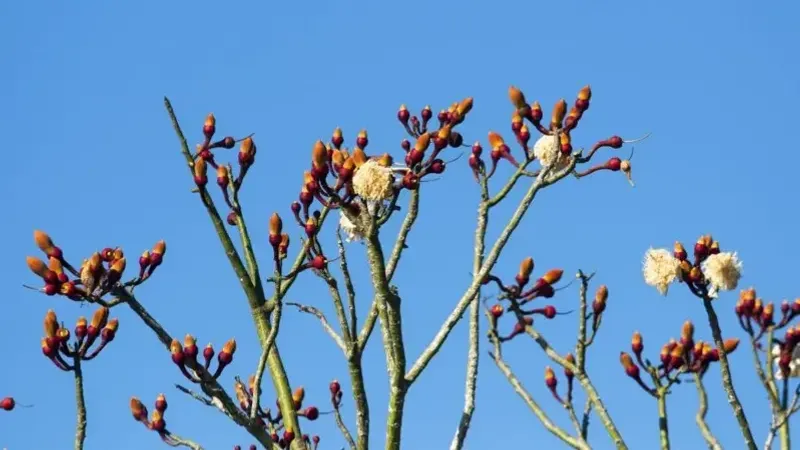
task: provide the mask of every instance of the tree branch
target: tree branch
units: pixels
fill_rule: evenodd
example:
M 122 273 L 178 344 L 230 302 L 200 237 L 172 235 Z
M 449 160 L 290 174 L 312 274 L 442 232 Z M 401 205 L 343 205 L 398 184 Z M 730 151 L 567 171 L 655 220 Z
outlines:
M 539 190 L 548 186 L 565 177 L 574 169 L 577 158 L 573 158 L 568 166 L 552 178 L 547 178 L 550 172 L 549 168 L 542 171 L 523 197 L 509 222 L 503 230 L 488 254 L 480 270 L 475 275 L 472 282 L 458 302 L 454 310 L 447 318 L 431 342 L 419 356 L 406 375 L 407 383 L 412 384 L 439 351 L 452 330 L 461 318 L 470 303 L 478 291 L 482 281 L 495 265 L 501 253 L 511 236 L 518 226 L 532 203 Z
M 745 446 L 750 450 L 757 450 L 748 421 L 746 417 L 733 385 L 729 362 L 724 346 L 721 330 L 716 312 L 714 311 L 711 298 L 707 295 L 703 293 L 703 303 L 708 317 L 708 321 L 711 328 L 713 340 L 718 350 L 719 356 L 719 364 L 722 377 L 722 384 L 727 396 L 727 400 L 731 407 L 738 423 L 740 431 L 744 439 Z
M 707 395 L 701 375 L 695 372 L 693 374 L 696 387 L 698 394 L 698 399 L 699 403 L 698 410 L 695 417 L 695 420 L 707 445 L 710 450 L 722 450 L 722 448 L 718 441 L 711 431 L 706 421 L 706 417 L 708 410 L 708 400 Z
M 323 328 L 331 337 L 340 349 L 346 354 L 347 352 L 347 348 L 343 340 L 331 326 L 329 322 L 323 313 L 315 307 L 294 302 L 287 302 L 287 305 L 296 307 L 301 312 L 313 315 L 318 318 Z
M 509 365 L 503 360 L 502 356 L 501 347 L 498 339 L 494 338 L 494 352 L 490 352 L 489 355 L 520 397 L 523 399 L 529 408 L 545 427 L 550 432 L 572 448 L 584 450 L 589 450 L 589 446 L 581 442 L 553 422 L 544 411 L 527 391 L 519 380 L 515 375 Z
M 76 354 L 73 359 L 74 362 L 72 370 L 74 374 L 76 407 L 77 411 L 76 413 L 77 419 L 74 447 L 75 450 L 83 450 L 86 436 L 87 422 L 87 415 L 84 395 L 83 376 L 81 364 L 81 357 Z

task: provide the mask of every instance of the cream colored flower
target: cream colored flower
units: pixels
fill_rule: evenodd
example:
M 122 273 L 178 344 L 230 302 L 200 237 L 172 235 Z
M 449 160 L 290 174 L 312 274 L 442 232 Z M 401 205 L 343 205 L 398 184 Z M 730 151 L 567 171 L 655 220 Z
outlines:
M 738 282 L 741 277 L 742 265 L 735 252 L 723 252 L 721 253 L 709 255 L 703 262 L 701 267 L 704 275 L 710 284 L 709 295 L 715 297 L 718 290 L 725 290 L 729 291 L 737 288 Z
M 643 262 L 643 274 L 645 283 L 656 288 L 661 295 L 667 295 L 669 283 L 670 284 L 681 276 L 680 262 L 669 250 L 663 249 L 656 249 L 650 248 L 646 253 Z
M 394 179 L 391 169 L 380 165 L 377 161 L 372 160 L 368 160 L 358 168 L 352 180 L 355 193 L 365 200 L 380 201 L 386 200 L 392 197 Z
M 359 241 L 363 239 L 363 234 L 359 227 L 355 224 L 342 212 L 340 212 L 340 216 L 339 223 L 340 228 L 345 234 L 345 240 L 348 242 Z
M 533 149 L 534 156 L 538 159 L 543 168 L 553 166 L 555 170 L 560 170 L 567 166 L 570 161 L 570 157 L 563 155 L 560 150 L 560 144 L 557 140 L 557 136 L 552 136 L 542 135 L 535 143 Z
M 795 346 L 792 353 L 792 358 L 789 364 L 790 371 L 789 376 L 791 378 L 795 378 L 800 377 L 800 346 Z M 776 344 L 772 348 L 771 352 L 774 359 L 774 375 L 777 380 L 783 379 L 783 374 L 779 367 L 780 346 Z

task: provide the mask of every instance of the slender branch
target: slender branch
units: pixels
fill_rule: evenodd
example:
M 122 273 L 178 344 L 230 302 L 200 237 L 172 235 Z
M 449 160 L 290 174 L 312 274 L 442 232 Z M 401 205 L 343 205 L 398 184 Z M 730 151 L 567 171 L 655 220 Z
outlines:
M 744 439 L 744 443 L 748 450 L 757 450 L 748 421 L 746 417 L 733 385 L 729 362 L 724 346 L 722 334 L 717 315 L 713 308 L 712 299 L 706 295 L 703 295 L 703 302 L 708 318 L 709 323 L 714 341 L 719 353 L 719 364 L 722 377 L 723 387 L 726 393 L 728 402 L 732 409 L 738 423 L 740 431 Z
M 257 288 L 260 283 L 254 285 L 231 239 L 208 191 L 200 188 L 199 193 L 213 225 L 233 269 L 236 274 L 247 297 L 254 321 L 262 350 L 267 347 L 271 327 L 266 309 L 262 308 L 266 301 L 262 290 Z M 281 408 L 284 413 L 284 421 L 287 427 L 299 436 L 302 434 L 296 411 L 294 410 L 290 383 L 277 348 L 273 348 L 268 354 L 268 364 L 275 389 Z M 181 150 L 187 163 L 189 171 L 193 172 L 194 161 L 187 141 L 182 131 L 169 99 L 165 97 L 164 103 L 173 126 L 181 145 Z M 284 290 L 276 289 L 276 296 L 281 297 L 296 278 L 292 277 L 287 280 Z M 307 446 L 300 440 L 296 440 L 292 445 L 302 449 Z
M 549 178 L 550 168 L 543 170 L 532 184 L 520 202 L 512 217 L 489 252 L 482 266 L 452 312 L 447 318 L 431 342 L 420 355 L 407 373 L 406 378 L 409 384 L 413 383 L 441 348 L 451 331 L 460 320 L 468 306 L 478 291 L 482 281 L 493 268 L 505 246 L 532 203 L 539 190 L 548 186 L 565 177 L 574 169 L 576 158 L 574 158 L 567 167 L 552 177 Z
M 79 355 L 75 355 L 73 366 L 75 385 L 76 412 L 77 420 L 74 447 L 75 450 L 83 450 L 86 436 L 87 422 L 87 415 L 85 403 L 84 393 L 83 376 L 81 364 L 81 359 Z
M 576 366 L 565 359 L 555 350 L 550 345 L 540 333 L 531 326 L 526 326 L 525 331 L 542 349 L 552 361 L 573 372 L 576 378 L 583 388 L 587 396 L 592 401 L 593 406 L 610 437 L 618 450 L 623 450 L 628 448 L 610 416 L 598 393 L 585 372 L 579 370 Z
M 301 312 L 313 315 L 318 318 L 323 328 L 331 337 L 340 349 L 346 354 L 347 352 L 347 348 L 343 340 L 331 326 L 329 322 L 323 313 L 315 307 L 294 302 L 287 302 L 287 305 L 296 307 Z
M 584 441 L 588 441 L 588 429 L 589 429 L 591 413 L 593 406 L 591 399 L 587 398 L 585 402 L 581 423 L 581 436 Z
M 468 352 L 465 387 L 465 396 L 464 405 L 460 421 L 454 437 L 451 443 L 450 450 L 459 450 L 463 447 L 471 422 L 474 413 L 479 359 L 479 338 L 480 328 L 479 324 L 480 302 L 480 290 L 478 290 L 472 301 L 470 309 L 469 326 Z M 483 262 L 485 247 L 485 239 L 488 222 L 488 181 L 485 176 L 481 178 L 481 191 L 477 222 L 474 241 L 473 273 L 477 274 Z
M 525 402 L 528 407 L 537 417 L 547 430 L 572 448 L 577 449 L 589 449 L 588 445 L 582 443 L 565 430 L 554 423 L 523 386 L 510 367 L 502 358 L 501 347 L 498 339 L 493 339 L 494 343 L 494 352 L 490 352 L 490 356 L 500 370 L 505 376 L 515 391 Z
M 695 372 L 693 373 L 695 384 L 698 394 L 698 399 L 699 403 L 698 410 L 695 417 L 695 420 L 707 445 L 710 450 L 722 450 L 722 448 L 718 441 L 711 431 L 706 420 L 706 416 L 708 411 L 708 398 L 701 375 Z
M 174 447 L 185 447 L 189 448 L 193 450 L 203 450 L 203 447 L 199 444 L 191 440 L 179 436 L 169 432 L 165 432 L 162 437 L 162 440 L 168 445 Z
M 353 439 L 352 435 L 348 429 L 342 418 L 340 411 L 338 407 L 334 408 L 334 413 L 335 421 L 337 425 L 343 436 L 347 442 L 350 449 L 355 450 L 357 449 L 355 442 Z
M 667 392 L 665 388 L 660 388 L 657 394 L 658 414 L 658 420 L 660 443 L 660 448 L 663 450 L 670 450 L 670 443 L 668 421 L 666 402 Z
M 419 210 L 419 198 L 420 194 L 418 189 L 411 192 L 407 212 L 403 221 L 392 251 L 386 265 L 386 276 L 387 280 L 391 281 L 397 268 L 398 263 L 403 251 L 406 247 L 406 243 L 408 235 L 418 216 Z
M 211 398 L 214 405 L 229 417 L 237 424 L 247 429 L 249 433 L 267 448 L 272 448 L 272 439 L 260 423 L 251 421 L 247 415 L 241 412 L 238 406 L 217 381 L 210 376 L 201 365 L 189 367 L 201 375 L 203 392 Z M 112 293 L 122 300 L 156 335 L 161 343 L 168 351 L 173 338 L 147 311 L 134 296 L 124 289 L 120 288 Z
M 344 280 L 345 290 L 347 296 L 349 319 L 351 337 L 355 339 L 358 333 L 356 308 L 355 303 L 355 290 L 350 273 L 345 250 L 341 234 L 341 229 L 337 227 L 337 244 L 340 263 L 340 268 Z
M 264 292 L 255 253 L 253 249 L 252 244 L 241 205 L 238 198 L 241 187 L 236 185 L 232 170 L 228 170 L 229 188 L 233 193 L 232 198 L 232 206 L 237 215 L 236 225 L 239 232 L 245 257 L 245 261 L 248 273 L 252 284 L 256 292 L 260 298 L 264 299 Z

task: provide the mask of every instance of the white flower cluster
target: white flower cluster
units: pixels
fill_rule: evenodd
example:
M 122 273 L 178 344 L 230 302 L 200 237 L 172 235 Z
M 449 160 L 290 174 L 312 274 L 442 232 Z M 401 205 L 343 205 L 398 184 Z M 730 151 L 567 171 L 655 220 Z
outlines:
M 680 278 L 681 274 L 680 262 L 669 250 L 663 249 L 656 249 L 650 248 L 645 255 L 643 263 L 643 274 L 645 283 L 656 288 L 661 295 L 667 295 L 669 284 Z

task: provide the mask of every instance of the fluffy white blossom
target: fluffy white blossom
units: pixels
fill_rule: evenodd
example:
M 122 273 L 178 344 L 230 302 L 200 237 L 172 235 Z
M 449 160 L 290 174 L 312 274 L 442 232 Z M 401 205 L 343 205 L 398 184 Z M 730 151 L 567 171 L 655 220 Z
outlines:
M 645 283 L 656 288 L 661 295 L 666 295 L 670 284 L 681 276 L 680 262 L 669 250 L 663 249 L 656 249 L 650 248 L 646 253 L 643 262 L 643 274 Z
M 739 260 L 735 252 L 721 252 L 721 253 L 709 255 L 703 262 L 701 267 L 704 275 L 710 286 L 709 295 L 715 298 L 718 291 L 723 290 L 729 291 L 737 288 L 740 277 L 741 279 L 742 264 Z
M 534 156 L 538 159 L 543 168 L 553 166 L 555 170 L 560 170 L 567 166 L 570 161 L 570 157 L 562 154 L 560 150 L 560 142 L 557 141 L 557 136 L 552 136 L 542 135 L 535 143 L 533 149 Z
M 339 223 L 340 228 L 345 234 L 345 239 L 347 242 L 358 241 L 362 240 L 364 236 L 362 232 L 359 227 L 355 224 L 342 212 L 340 212 L 340 216 Z
M 800 377 L 800 346 L 795 346 L 792 353 L 792 357 L 789 366 L 790 372 L 788 377 L 792 378 Z M 780 346 L 776 344 L 772 348 L 771 352 L 774 359 L 774 377 L 779 380 L 783 379 L 783 374 L 779 367 Z
M 380 165 L 377 161 L 369 160 L 358 168 L 352 179 L 354 192 L 366 201 L 379 201 L 386 200 L 392 197 L 394 178 L 391 169 Z

